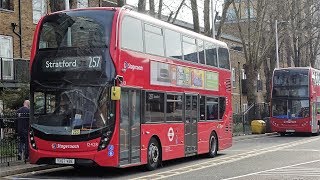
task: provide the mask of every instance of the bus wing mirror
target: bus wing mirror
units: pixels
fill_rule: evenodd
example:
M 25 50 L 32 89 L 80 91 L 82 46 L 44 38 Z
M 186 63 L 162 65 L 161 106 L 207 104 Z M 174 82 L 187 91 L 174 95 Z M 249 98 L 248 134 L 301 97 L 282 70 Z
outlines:
M 120 100 L 121 96 L 120 98 L 121 92 L 121 87 L 116 86 L 112 86 L 111 91 L 111 100 Z

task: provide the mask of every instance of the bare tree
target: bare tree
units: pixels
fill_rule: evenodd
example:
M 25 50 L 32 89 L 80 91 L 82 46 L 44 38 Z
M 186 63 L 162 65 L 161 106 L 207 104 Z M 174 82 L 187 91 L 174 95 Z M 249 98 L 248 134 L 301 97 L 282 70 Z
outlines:
M 149 0 L 149 14 L 154 17 L 155 17 L 155 4 L 154 0 Z
M 124 6 L 124 0 L 117 0 L 117 6 L 120 7 Z
M 266 0 L 254 1 L 255 4 L 252 4 L 251 0 L 248 0 L 244 3 L 236 4 L 235 1 L 232 2 L 234 11 L 235 10 L 237 25 L 239 33 L 240 38 L 242 43 L 244 54 L 246 62 L 244 67 L 248 83 L 251 86 L 247 90 L 248 103 L 251 104 L 256 102 L 256 91 L 258 71 L 261 67 L 262 63 L 267 59 L 270 52 L 273 47 L 274 49 L 274 38 L 269 37 L 273 37 L 274 31 L 270 31 L 271 27 L 270 21 L 267 18 L 267 14 L 273 14 L 273 9 L 270 5 L 277 0 Z M 246 11 L 246 17 L 239 13 L 242 11 Z M 256 12 L 255 14 L 251 14 L 252 12 Z
M 143 12 L 143 14 L 146 10 L 146 0 L 139 0 L 138 3 L 138 12 Z
M 191 0 L 191 4 L 192 12 L 193 19 L 194 31 L 199 33 L 200 32 L 199 19 L 198 8 L 197 4 L 197 0 Z
M 65 0 L 49 0 L 50 11 L 53 12 L 65 10 Z
M 181 9 L 185 2 L 185 0 L 182 0 L 176 12 L 175 11 L 175 15 L 172 21 L 172 23 L 174 23 Z M 170 19 L 170 17 L 168 20 L 169 23 Z M 173 12 L 172 11 L 172 13 L 173 13 Z
M 158 19 L 161 19 L 162 12 L 163 0 L 159 0 L 158 14 L 157 18 L 158 16 Z
M 207 36 L 211 36 L 210 25 L 210 0 L 204 0 L 204 12 L 203 10 L 204 16 L 204 34 Z
M 217 32 L 216 39 L 220 39 L 222 33 L 222 29 L 224 24 L 226 20 L 227 15 L 227 11 L 232 3 L 235 1 L 233 0 L 225 0 L 224 3 L 222 13 L 221 19 L 219 24 Z M 217 17 L 217 16 L 218 15 L 214 16 Z

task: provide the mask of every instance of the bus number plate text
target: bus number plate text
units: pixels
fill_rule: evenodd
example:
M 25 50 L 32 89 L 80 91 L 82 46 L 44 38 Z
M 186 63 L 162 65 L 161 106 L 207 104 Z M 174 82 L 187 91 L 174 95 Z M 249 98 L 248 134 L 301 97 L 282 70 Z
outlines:
M 55 161 L 56 164 L 75 164 L 75 159 L 70 159 L 60 158 L 56 158 Z

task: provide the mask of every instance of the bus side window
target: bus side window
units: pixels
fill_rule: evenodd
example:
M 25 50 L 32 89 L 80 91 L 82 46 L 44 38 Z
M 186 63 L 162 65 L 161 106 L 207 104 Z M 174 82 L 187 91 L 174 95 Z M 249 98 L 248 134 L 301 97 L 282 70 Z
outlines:
M 124 48 L 130 49 L 136 51 L 143 52 L 143 46 L 142 27 L 142 21 L 137 19 L 127 16 L 123 19 L 122 23 L 121 42 L 121 47 Z
M 205 64 L 205 57 L 204 42 L 203 41 L 198 39 L 198 44 L 197 42 L 198 47 L 199 59 L 199 63 L 204 64 Z
M 201 96 L 200 99 L 200 119 L 201 121 L 205 121 L 206 119 L 206 108 L 205 99 L 206 97 L 205 96 Z
M 165 31 L 165 45 L 166 55 L 167 57 L 171 57 L 179 59 L 182 59 L 182 54 L 181 41 L 181 37 L 180 33 L 178 33 L 174 31 L 167 29 Z
M 218 120 L 218 112 L 219 114 L 218 98 L 212 97 L 207 97 L 206 109 L 207 111 L 207 120 Z
M 214 46 L 214 45 L 209 43 L 205 43 L 205 54 L 206 64 L 210 66 L 218 67 L 217 58 L 217 50 Z
M 228 49 L 224 48 L 219 48 L 218 51 L 219 67 L 221 68 L 230 69 L 229 56 L 229 54 Z

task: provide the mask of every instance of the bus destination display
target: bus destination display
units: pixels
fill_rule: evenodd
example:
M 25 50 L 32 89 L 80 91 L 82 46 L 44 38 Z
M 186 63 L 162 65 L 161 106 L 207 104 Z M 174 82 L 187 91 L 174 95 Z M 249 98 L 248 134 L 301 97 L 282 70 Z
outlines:
M 47 58 L 42 61 L 42 70 L 45 72 L 57 72 L 78 71 L 100 71 L 101 69 L 102 57 L 100 56 L 83 56 L 81 57 L 71 57 L 51 58 Z

